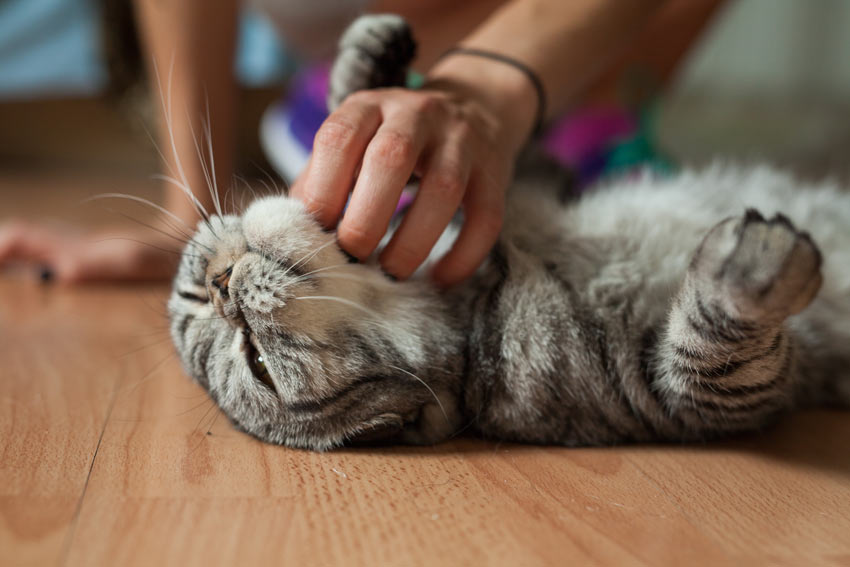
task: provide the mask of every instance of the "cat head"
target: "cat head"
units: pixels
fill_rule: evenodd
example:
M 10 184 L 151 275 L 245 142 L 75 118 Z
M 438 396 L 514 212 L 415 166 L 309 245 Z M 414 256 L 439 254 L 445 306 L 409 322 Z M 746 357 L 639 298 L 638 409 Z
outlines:
M 322 450 L 353 441 L 382 439 L 424 443 L 439 441 L 455 431 L 459 421 L 458 395 L 462 365 L 461 335 L 443 297 L 425 282 L 392 282 L 375 265 L 350 263 L 335 242 L 334 234 L 324 232 L 297 200 L 282 196 L 257 200 L 240 216 L 218 216 L 202 222 L 184 251 L 169 303 L 172 336 L 186 371 L 200 384 L 237 427 L 266 442 Z

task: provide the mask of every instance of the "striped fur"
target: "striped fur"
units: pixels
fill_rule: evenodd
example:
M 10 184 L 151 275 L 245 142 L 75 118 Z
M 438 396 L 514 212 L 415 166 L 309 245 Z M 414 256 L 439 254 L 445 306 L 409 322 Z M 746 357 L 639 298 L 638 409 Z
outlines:
M 421 276 L 406 282 L 389 281 L 374 262 L 353 265 L 297 202 L 282 196 L 256 201 L 240 217 L 215 217 L 201 224 L 183 256 L 169 305 L 172 335 L 185 369 L 206 390 L 237 427 L 267 442 L 323 450 L 349 442 L 383 440 L 428 444 L 468 430 L 490 438 L 570 445 L 603 445 L 632 442 L 702 440 L 761 428 L 791 408 L 812 404 L 850 405 L 850 195 L 829 183 L 807 186 L 768 168 L 742 169 L 716 167 L 663 180 L 647 175 L 601 187 L 580 200 L 561 203 L 556 180 L 546 169 L 525 165 L 508 197 L 505 230 L 490 256 L 471 280 L 448 292 L 437 291 Z M 431 257 L 440 257 L 458 230 L 452 225 Z M 398 36 L 386 30 L 370 38 Z M 396 25 L 384 18 L 375 25 Z M 331 82 L 344 91 L 345 81 Z

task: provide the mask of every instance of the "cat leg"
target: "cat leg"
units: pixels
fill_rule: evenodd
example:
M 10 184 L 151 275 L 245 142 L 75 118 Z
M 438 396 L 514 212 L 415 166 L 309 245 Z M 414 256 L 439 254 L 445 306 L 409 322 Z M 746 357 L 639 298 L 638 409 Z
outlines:
M 794 339 L 783 323 L 787 317 L 801 311 L 812 301 L 821 284 L 821 254 L 807 234 L 797 231 L 786 217 L 779 215 L 767 221 L 752 208 L 743 216 L 723 221 L 711 230 L 695 254 L 655 349 L 653 387 L 672 419 L 678 422 L 679 429 L 698 437 L 756 428 L 793 402 L 796 380 Z

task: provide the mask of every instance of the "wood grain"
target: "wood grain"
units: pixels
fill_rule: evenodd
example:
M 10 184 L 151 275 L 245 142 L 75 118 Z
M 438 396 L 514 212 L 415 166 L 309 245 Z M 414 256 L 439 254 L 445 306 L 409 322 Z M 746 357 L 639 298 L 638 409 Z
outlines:
M 45 288 L 19 279 L 0 280 L 0 565 L 349 565 L 790 565 L 850 565 L 850 413 L 816 411 L 796 414 L 763 434 L 705 446 L 637 446 L 606 449 L 571 449 L 488 443 L 467 438 L 427 448 L 399 447 L 318 454 L 265 445 L 233 430 L 200 390 L 182 374 L 168 339 L 163 304 L 168 290 L 158 287 Z M 17 200 L 16 212 L 27 208 Z

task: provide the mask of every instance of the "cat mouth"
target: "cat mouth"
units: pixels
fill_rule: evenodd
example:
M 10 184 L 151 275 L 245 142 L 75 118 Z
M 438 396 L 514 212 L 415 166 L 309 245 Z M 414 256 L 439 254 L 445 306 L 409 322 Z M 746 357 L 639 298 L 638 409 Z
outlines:
M 246 330 L 250 331 L 247 321 L 240 303 L 237 298 L 232 296 L 231 292 L 230 283 L 233 272 L 233 267 L 231 264 L 226 270 L 210 279 L 208 287 L 212 305 L 218 315 L 223 318 L 232 326 L 239 330 Z

